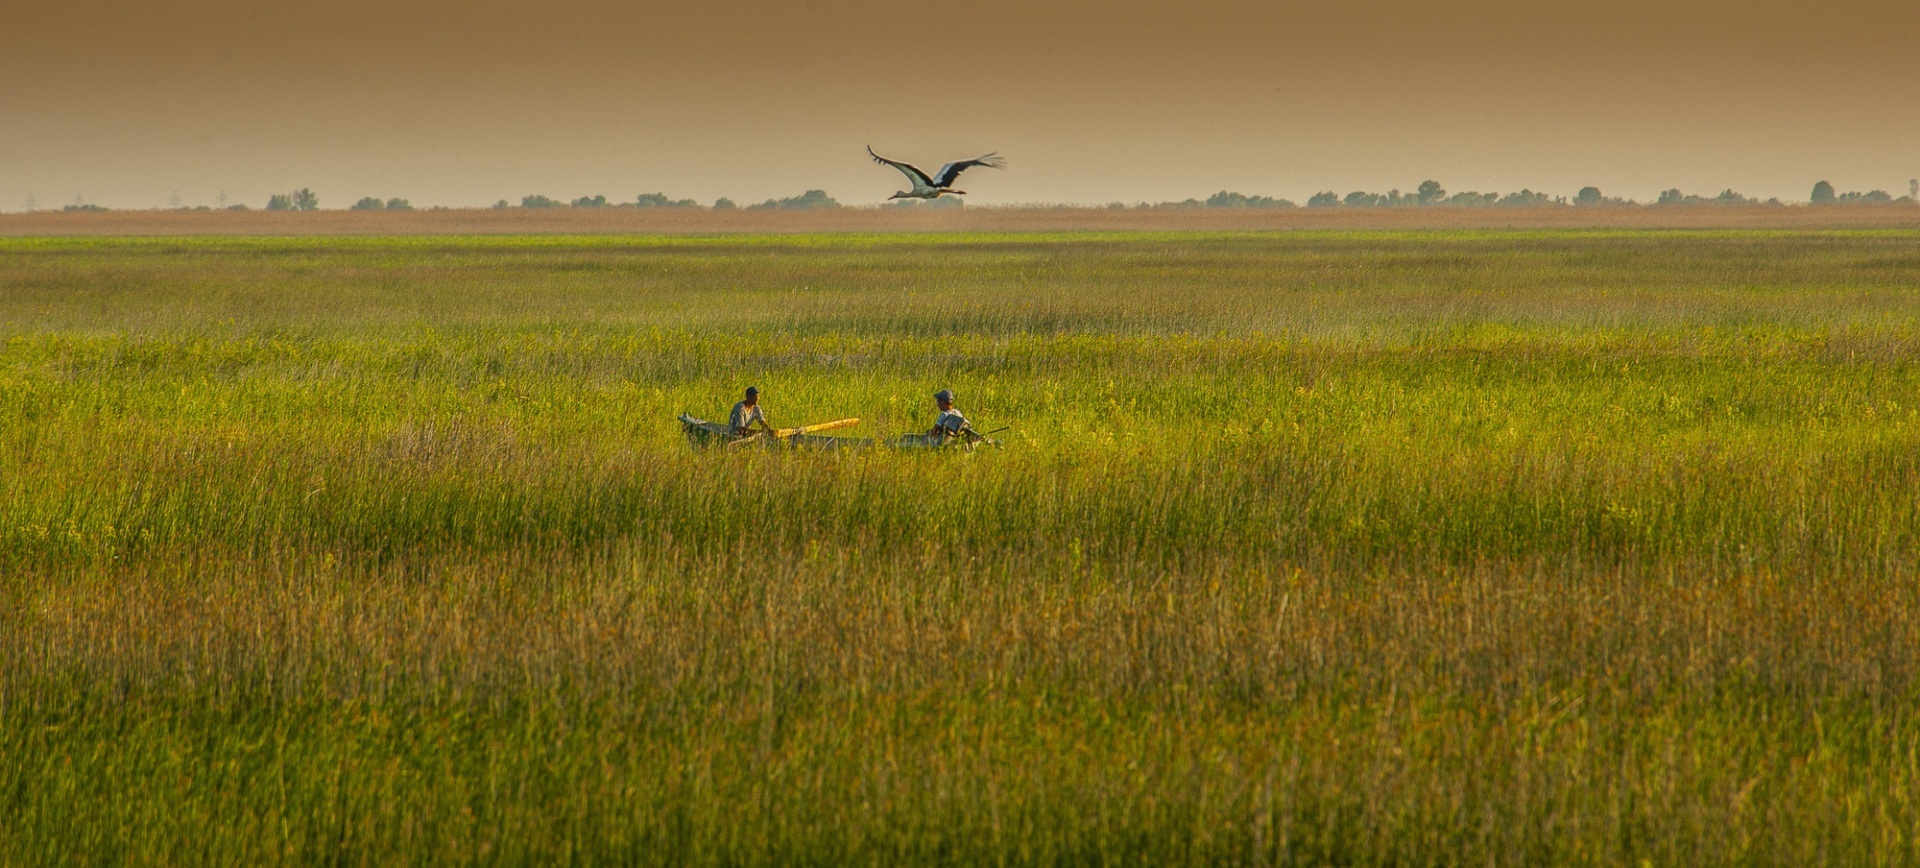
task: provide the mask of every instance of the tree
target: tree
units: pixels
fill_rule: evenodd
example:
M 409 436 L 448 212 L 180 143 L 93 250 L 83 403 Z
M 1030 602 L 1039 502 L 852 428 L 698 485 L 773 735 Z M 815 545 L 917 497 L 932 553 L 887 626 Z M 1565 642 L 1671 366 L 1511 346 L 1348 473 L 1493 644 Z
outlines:
M 525 208 L 551 208 L 564 207 L 564 203 L 546 196 L 537 194 L 523 197 L 520 207 Z
M 376 197 L 364 197 L 349 208 L 355 211 L 378 210 L 384 210 L 386 206 L 382 200 Z
M 1812 191 L 1810 199 L 1812 204 L 1830 204 L 1836 199 L 1833 186 L 1828 182 L 1823 180 L 1816 183 Z
M 1683 204 L 1687 197 L 1677 188 L 1670 188 L 1660 194 L 1656 204 L 1664 205 Z
M 572 207 L 581 208 L 596 208 L 605 207 L 609 204 L 607 198 L 603 195 L 588 197 L 581 197 L 576 199 L 571 202 Z
M 1911 179 L 1909 183 L 1909 198 L 1920 202 L 1920 179 Z
M 1338 206 L 1342 203 L 1339 195 L 1331 191 L 1315 193 L 1307 202 L 1307 207 L 1313 208 Z
M 734 200 L 725 197 L 721 197 L 715 201 L 712 207 L 715 211 L 729 210 L 733 210 L 738 207 Z
M 1427 205 L 1439 203 L 1446 198 L 1446 192 L 1440 183 L 1434 180 L 1422 181 L 1416 192 L 1417 203 L 1421 205 Z
M 302 188 L 291 193 L 291 202 L 293 210 L 307 212 L 318 210 L 319 204 L 317 196 L 308 188 Z
M 271 211 L 286 211 L 293 210 L 293 205 L 291 197 L 285 194 L 275 194 L 270 196 L 269 201 L 266 206 L 266 210 Z
M 1582 188 L 1575 196 L 1575 205 L 1589 206 L 1601 204 L 1605 199 L 1598 187 L 1588 186 Z
M 401 198 L 390 198 L 385 204 L 385 210 L 399 210 L 404 211 L 413 209 L 409 201 Z

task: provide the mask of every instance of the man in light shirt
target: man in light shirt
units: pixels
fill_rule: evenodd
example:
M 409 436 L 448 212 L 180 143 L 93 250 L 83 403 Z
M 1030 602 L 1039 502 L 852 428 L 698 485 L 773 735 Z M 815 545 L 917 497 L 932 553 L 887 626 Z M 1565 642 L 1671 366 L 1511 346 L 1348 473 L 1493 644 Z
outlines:
M 962 413 L 953 406 L 953 393 L 949 390 L 943 389 L 933 395 L 940 412 L 933 427 L 927 432 L 930 438 L 942 439 L 959 434 L 964 431 L 970 431 L 970 425 Z
M 757 404 L 758 388 L 750 385 L 745 391 L 744 399 L 733 406 L 729 419 L 729 425 L 735 437 L 746 437 L 753 425 L 757 424 L 764 431 L 770 434 L 774 433 Z

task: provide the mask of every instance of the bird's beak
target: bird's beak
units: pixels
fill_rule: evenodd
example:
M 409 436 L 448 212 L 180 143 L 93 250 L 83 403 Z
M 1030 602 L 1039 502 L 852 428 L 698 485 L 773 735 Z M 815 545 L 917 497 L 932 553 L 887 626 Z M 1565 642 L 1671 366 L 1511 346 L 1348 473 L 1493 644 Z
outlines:
M 902 198 L 905 194 L 897 192 L 888 198 L 890 199 L 897 199 Z

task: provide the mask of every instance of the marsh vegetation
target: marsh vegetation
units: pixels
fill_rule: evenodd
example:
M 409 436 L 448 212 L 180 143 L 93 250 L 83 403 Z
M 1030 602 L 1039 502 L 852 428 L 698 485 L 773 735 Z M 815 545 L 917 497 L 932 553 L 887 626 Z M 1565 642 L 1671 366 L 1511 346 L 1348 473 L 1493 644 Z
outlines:
M 1920 261 L 1913 232 L 1484 232 L 0 240 L 0 816 L 0 862 L 391 861 L 1367 863 L 1907 862 L 1920 858 L 1920 619 Z M 934 388 L 952 387 L 975 424 L 1013 426 L 1006 449 L 972 455 L 693 453 L 678 434 L 677 412 L 718 416 L 752 382 L 776 426 L 858 415 L 871 435 L 925 429 Z

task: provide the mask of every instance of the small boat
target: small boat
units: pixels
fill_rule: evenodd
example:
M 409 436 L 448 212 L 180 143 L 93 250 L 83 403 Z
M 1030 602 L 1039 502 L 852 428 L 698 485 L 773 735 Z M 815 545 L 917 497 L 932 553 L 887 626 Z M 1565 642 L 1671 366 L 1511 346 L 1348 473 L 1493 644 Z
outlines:
M 958 449 L 969 451 L 982 446 L 999 447 L 1000 443 L 969 428 L 954 434 L 922 434 L 918 433 L 901 435 L 889 444 L 897 449 L 908 450 L 937 449 Z M 997 433 L 1006 429 L 1002 428 L 989 433 Z
M 806 426 L 776 430 L 771 436 L 762 431 L 736 438 L 729 425 L 705 420 L 683 413 L 678 418 L 691 445 L 697 448 L 726 447 L 730 448 L 751 447 L 778 449 L 793 448 L 819 450 L 853 449 L 874 445 L 872 439 L 837 437 L 812 432 L 856 425 L 860 419 L 846 419 Z

